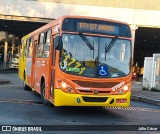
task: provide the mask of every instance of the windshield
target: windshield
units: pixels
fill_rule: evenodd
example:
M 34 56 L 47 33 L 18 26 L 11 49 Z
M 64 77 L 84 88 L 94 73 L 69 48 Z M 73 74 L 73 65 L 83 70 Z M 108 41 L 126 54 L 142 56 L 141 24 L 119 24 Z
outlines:
M 113 38 L 92 36 L 87 36 L 81 33 L 82 34 L 64 34 L 62 35 L 63 47 L 60 58 L 60 68 L 67 73 L 88 77 L 103 77 L 101 78 L 123 77 L 129 74 L 130 73 L 131 65 L 131 42 L 128 40 L 120 39 L 116 37 Z

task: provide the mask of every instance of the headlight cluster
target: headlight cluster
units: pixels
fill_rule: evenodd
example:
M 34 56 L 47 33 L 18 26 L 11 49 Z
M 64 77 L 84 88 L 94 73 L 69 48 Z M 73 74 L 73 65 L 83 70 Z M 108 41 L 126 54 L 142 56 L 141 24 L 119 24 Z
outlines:
M 128 91 L 129 87 L 128 85 L 125 85 L 123 88 L 124 91 Z
M 128 92 L 131 87 L 131 85 L 129 84 L 127 84 L 123 86 L 115 89 L 116 88 L 112 88 L 113 95 L 114 94 L 123 94 L 127 92 L 127 90 Z
M 71 93 L 75 93 L 75 91 L 70 85 L 65 82 L 60 80 L 59 82 L 58 80 L 58 83 L 60 87 L 64 92 Z

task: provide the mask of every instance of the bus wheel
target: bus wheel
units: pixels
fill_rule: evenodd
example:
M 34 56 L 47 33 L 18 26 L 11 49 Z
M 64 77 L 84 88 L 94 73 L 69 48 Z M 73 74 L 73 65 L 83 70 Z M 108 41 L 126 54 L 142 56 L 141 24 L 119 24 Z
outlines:
M 44 105 L 51 106 L 51 103 L 46 99 L 45 94 L 45 82 L 43 82 L 41 86 L 41 98 Z
M 23 86 L 24 90 L 30 90 L 31 89 L 26 83 L 26 77 L 24 73 L 24 77 Z

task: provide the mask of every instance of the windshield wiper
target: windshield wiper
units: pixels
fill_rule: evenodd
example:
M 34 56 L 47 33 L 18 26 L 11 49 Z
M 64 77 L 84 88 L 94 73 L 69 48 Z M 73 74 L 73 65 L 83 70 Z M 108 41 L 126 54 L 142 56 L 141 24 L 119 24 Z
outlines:
M 83 33 L 80 32 L 79 34 L 80 36 L 86 44 L 91 50 L 94 50 L 94 48 L 88 40 Z
M 118 37 L 118 35 L 116 35 L 111 41 L 108 46 L 109 47 L 105 48 L 105 53 L 108 53 L 110 51 Z

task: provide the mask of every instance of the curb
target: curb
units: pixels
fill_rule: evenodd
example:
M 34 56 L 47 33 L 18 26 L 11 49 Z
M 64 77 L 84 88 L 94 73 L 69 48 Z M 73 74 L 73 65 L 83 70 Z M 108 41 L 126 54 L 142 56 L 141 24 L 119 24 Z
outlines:
M 143 102 L 156 105 L 160 106 L 160 100 L 155 100 L 143 97 L 134 95 L 132 95 L 131 98 L 131 100 Z
M 132 80 L 132 84 L 134 84 L 141 85 L 142 83 L 143 82 L 133 81 Z

